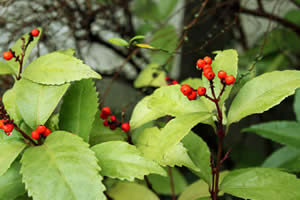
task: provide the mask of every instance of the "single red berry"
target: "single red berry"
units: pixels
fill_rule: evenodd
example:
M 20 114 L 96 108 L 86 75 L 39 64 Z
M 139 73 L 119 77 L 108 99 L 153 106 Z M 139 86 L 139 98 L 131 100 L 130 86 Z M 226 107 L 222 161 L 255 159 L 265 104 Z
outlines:
M 232 75 L 230 75 L 226 77 L 225 80 L 226 85 L 230 85 L 234 83 L 235 81 L 235 77 Z
M 190 95 L 189 95 L 186 97 L 190 100 L 195 100 L 197 97 L 197 92 L 193 90 Z
M 43 131 L 43 136 L 46 137 L 51 134 L 51 130 L 47 128 L 46 128 L 44 132 Z
M 168 83 L 168 85 L 172 85 L 172 83 Z
M 116 116 L 115 115 L 111 115 L 110 118 L 110 119 L 112 122 L 116 121 Z
M 179 81 L 174 80 L 172 81 L 172 85 L 180 84 L 177 82 Z
M 211 65 L 207 64 L 203 67 L 203 71 L 208 70 L 212 70 L 212 69 Z
M 214 79 L 215 75 L 213 71 L 211 70 L 207 70 L 202 74 L 209 80 L 210 80 Z
M 205 63 L 210 65 L 212 63 L 212 59 L 208 56 L 204 57 L 204 59 Z
M 192 92 L 192 88 L 187 84 L 183 84 L 180 89 L 182 93 L 186 96 L 190 94 Z
M 109 123 L 108 120 L 104 120 L 103 125 L 107 127 L 108 125 L 109 127 Z
M 206 64 L 204 60 L 202 59 L 198 59 L 197 63 L 197 67 L 200 69 L 202 69 L 205 65 Z
M 3 129 L 5 133 L 11 133 L 13 131 L 14 127 L 14 125 L 9 123 L 5 125 L 4 125 Z
M 34 28 L 31 32 L 31 34 L 33 37 L 37 37 L 39 34 L 39 30 L 35 28 L 35 30 Z
M 102 113 L 106 115 L 110 115 L 111 113 L 111 111 L 109 107 L 103 107 L 102 109 Z
M 199 87 L 197 90 L 198 95 L 201 96 L 205 95 L 206 93 L 206 88 L 204 87 Z
M 38 140 L 40 139 L 40 133 L 38 131 L 34 130 L 33 132 L 32 130 L 31 136 L 33 139 Z
M 39 125 L 36 129 L 37 132 L 40 133 L 44 133 L 46 129 L 47 128 L 43 125 Z
M 121 128 L 124 132 L 129 132 L 130 130 L 130 124 L 128 123 L 122 123 Z
M 6 60 L 11 60 L 13 57 L 13 53 L 11 51 L 7 51 L 3 53 L 3 58 Z
M 116 129 L 116 125 L 112 124 L 109 125 L 109 126 L 111 130 L 115 130 Z
M 100 118 L 103 119 L 107 119 L 109 115 L 105 115 L 107 114 L 101 112 L 100 114 Z
M 170 81 L 171 80 L 169 76 L 166 76 L 165 79 L 166 81 Z
M 0 129 L 3 129 L 5 124 L 4 125 L 5 120 L 3 119 L 1 120 L 0 121 Z
M 226 78 L 227 77 L 227 73 L 225 71 L 221 70 L 218 72 L 218 76 L 221 80 Z

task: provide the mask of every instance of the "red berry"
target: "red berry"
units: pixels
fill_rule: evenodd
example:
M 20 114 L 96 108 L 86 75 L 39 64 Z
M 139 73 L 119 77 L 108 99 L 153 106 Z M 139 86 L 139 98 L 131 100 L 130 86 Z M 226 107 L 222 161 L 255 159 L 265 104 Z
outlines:
M 13 57 L 13 55 L 11 51 L 7 51 L 3 53 L 3 58 L 6 60 L 11 60 Z
M 196 91 L 193 90 L 190 95 L 189 95 L 186 97 L 190 100 L 195 100 L 197 98 L 197 94 Z
M 36 129 L 37 132 L 40 133 L 44 133 L 46 129 L 47 128 L 43 125 L 39 125 Z
M 38 140 L 40 139 L 40 133 L 38 131 L 34 130 L 33 132 L 32 130 L 31 136 L 33 139 Z
M 9 123 L 9 124 L 4 125 L 3 129 L 5 133 L 11 133 L 13 131 L 14 127 L 14 125 Z
M 210 65 L 212 63 L 212 59 L 208 56 L 204 57 L 204 59 L 205 63 Z
M 205 65 L 206 64 L 204 60 L 202 59 L 198 59 L 197 63 L 197 67 L 200 69 L 202 69 Z
M 5 124 L 4 125 L 5 120 L 3 119 L 1 120 L 0 121 L 0 129 L 3 129 Z
M 116 125 L 112 124 L 109 125 L 109 126 L 111 130 L 115 130 L 116 129 Z
M 189 95 L 192 91 L 191 87 L 187 84 L 183 84 L 180 89 L 182 93 L 186 96 Z
M 129 123 L 122 123 L 121 128 L 124 132 L 129 132 L 130 131 L 130 127 Z
M 169 76 L 166 76 L 165 79 L 166 81 L 170 81 L 171 80 Z
M 197 93 L 200 95 L 198 96 L 202 96 L 206 94 L 206 88 L 204 87 L 200 87 L 197 89 Z
M 215 75 L 213 71 L 211 70 L 207 70 L 202 74 L 209 80 L 210 80 L 214 79 Z
M 172 85 L 180 84 L 177 82 L 179 81 L 174 80 L 172 81 Z
M 102 113 L 105 115 L 110 115 L 111 113 L 111 111 L 109 107 L 103 107 L 102 109 Z
M 218 76 L 221 80 L 226 78 L 227 77 L 227 73 L 225 71 L 221 70 L 218 72 Z
M 34 28 L 31 32 L 31 34 L 33 37 L 37 37 L 39 34 L 39 30 L 35 28 L 35 30 Z
M 100 118 L 103 119 L 107 119 L 109 115 L 107 115 L 101 112 L 100 114 Z
M 116 121 L 116 116 L 115 115 L 111 115 L 110 118 L 110 119 L 112 122 Z
M 46 137 L 51 134 L 51 130 L 47 128 L 46 128 L 44 132 L 43 131 L 43 136 Z
M 226 77 L 225 80 L 226 85 L 230 85 L 234 83 L 235 81 L 235 77 L 232 75 L 230 75 Z
M 103 125 L 107 127 L 108 125 L 109 127 L 109 123 L 108 120 L 104 120 Z
M 203 71 L 208 70 L 212 70 L 212 69 L 211 65 L 208 64 L 203 67 Z

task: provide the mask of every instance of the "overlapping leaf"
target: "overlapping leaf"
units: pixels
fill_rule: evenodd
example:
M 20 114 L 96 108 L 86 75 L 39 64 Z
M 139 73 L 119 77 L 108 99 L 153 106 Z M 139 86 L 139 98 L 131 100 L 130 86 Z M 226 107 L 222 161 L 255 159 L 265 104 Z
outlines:
M 14 74 L 14 70 L 11 68 L 9 64 L 5 63 L 0 61 L 0 75 L 13 74 Z
M 83 142 L 81 138 L 70 133 L 62 131 L 57 131 L 48 136 L 44 144 L 40 146 L 28 148 L 25 152 L 21 160 L 22 166 L 21 171 L 25 185 L 29 195 L 34 199 L 53 200 L 72 200 L 76 199 L 95 200 L 105 200 L 106 198 L 103 192 L 105 188 L 101 182 L 102 178 L 99 174 L 100 167 L 98 166 L 96 157 L 92 151 L 88 148 L 88 144 Z
M 16 99 L 17 99 L 15 86 L 13 89 L 7 90 L 3 96 L 3 103 L 7 112 L 9 115 L 11 119 L 13 119 L 16 124 L 19 124 L 22 119 L 22 117 L 17 107 Z
M 23 73 L 23 77 L 24 77 L 34 82 L 43 84 L 54 85 L 59 85 L 73 81 L 92 78 L 101 79 L 101 76 L 90 68 L 89 66 L 85 64 L 80 60 L 72 56 L 57 52 L 53 52 L 40 57 L 35 60 L 27 66 Z
M 166 86 L 167 84 L 166 80 L 165 79 L 166 73 L 161 69 L 159 69 L 159 65 L 157 64 L 149 64 L 138 76 L 134 83 L 134 87 L 138 88 L 145 87 L 149 87 L 151 86 L 155 87 Z
M 70 88 L 67 92 L 63 99 L 63 103 L 61 107 L 59 118 L 59 126 L 61 130 L 65 130 L 76 134 L 84 139 L 84 141 L 88 142 L 90 133 L 95 117 L 98 107 L 98 94 L 94 85 L 93 81 L 89 79 L 83 80 L 73 83 Z
M 103 176 L 107 176 L 113 178 L 118 178 L 122 180 L 126 179 L 127 180 L 132 181 L 136 178 L 143 179 L 145 175 L 152 173 L 163 175 L 166 175 L 165 171 L 158 164 L 151 160 L 143 157 L 141 153 L 137 150 L 135 146 L 131 145 L 126 142 L 120 141 L 110 141 L 112 142 L 107 142 L 93 146 L 92 149 L 96 154 L 99 161 L 99 164 L 102 169 L 101 173 Z
M 300 71 L 292 70 L 288 70 L 284 71 L 277 71 L 266 73 L 255 78 L 246 83 L 241 89 L 237 95 L 234 99 L 231 105 L 228 115 L 228 124 L 234 123 L 247 116 L 253 114 L 257 113 L 261 113 L 280 103 L 284 99 L 289 96 L 293 94 L 298 87 L 300 87 Z
M 41 85 L 22 78 L 21 80 L 17 82 L 14 89 L 16 89 L 16 99 L 17 107 L 22 117 L 29 126 L 34 130 L 38 125 L 43 124 L 46 122 L 58 104 L 60 100 L 68 88 L 70 84 L 68 83 L 63 85 L 57 86 Z

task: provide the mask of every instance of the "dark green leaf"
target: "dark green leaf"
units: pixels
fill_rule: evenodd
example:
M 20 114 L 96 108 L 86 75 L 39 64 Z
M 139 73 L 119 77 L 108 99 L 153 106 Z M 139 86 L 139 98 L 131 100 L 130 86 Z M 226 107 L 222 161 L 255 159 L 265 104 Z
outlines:
M 295 94 L 294 101 L 294 111 L 296 115 L 297 121 L 299 121 L 300 123 L 300 89 L 297 89 Z

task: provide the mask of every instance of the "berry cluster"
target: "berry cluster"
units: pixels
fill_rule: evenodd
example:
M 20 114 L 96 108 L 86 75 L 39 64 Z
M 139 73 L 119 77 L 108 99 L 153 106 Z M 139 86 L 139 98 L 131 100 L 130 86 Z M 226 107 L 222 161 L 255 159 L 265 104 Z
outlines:
M 51 134 L 51 130 L 47 128 L 45 128 L 47 127 L 43 125 L 39 125 L 36 129 L 37 130 L 32 131 L 31 136 L 33 139 L 38 140 L 41 138 L 41 135 L 45 138 L 49 135 Z
M 213 87 L 213 80 L 215 77 L 215 73 L 214 73 L 211 65 L 212 61 L 213 60 L 209 57 L 207 56 L 202 59 L 198 59 L 197 64 L 197 68 L 203 70 L 203 74 L 210 82 L 212 89 Z M 183 84 L 180 89 L 183 94 L 190 100 L 196 100 L 197 98 L 197 94 L 200 96 L 204 96 L 210 99 L 212 99 L 206 95 L 206 88 L 201 86 L 196 90 L 192 88 L 187 84 Z M 218 76 L 220 80 L 223 85 L 223 88 L 220 94 L 221 96 L 226 86 L 227 85 L 231 85 L 235 82 L 235 78 L 232 74 L 228 76 L 226 72 L 222 70 L 218 71 Z
M 165 79 L 167 81 L 168 85 L 175 85 L 180 83 L 176 80 L 172 79 L 168 76 L 166 76 Z
M 7 135 L 11 135 L 9 134 L 13 131 L 14 127 L 13 123 L 10 123 L 9 120 L 3 119 L 1 120 L 0 121 L 0 129 L 2 129 Z
M 14 57 L 15 57 L 15 55 L 13 51 L 12 50 L 8 50 L 10 51 L 7 51 L 3 53 L 3 57 L 4 59 L 9 61 L 10 60 Z M 34 28 L 36 29 L 34 29 L 30 32 L 30 36 L 33 40 L 33 37 L 37 37 L 39 34 L 40 33 L 38 29 Z M 31 41 L 30 38 L 29 41 Z
M 125 123 L 120 122 L 116 117 L 116 116 L 111 114 L 111 111 L 109 107 L 103 107 L 100 114 L 100 118 L 104 120 L 103 124 L 107 127 L 109 126 L 111 130 L 115 130 L 117 127 L 121 127 L 122 130 L 127 133 L 128 132 L 130 131 L 130 127 L 129 123 L 125 122 Z

